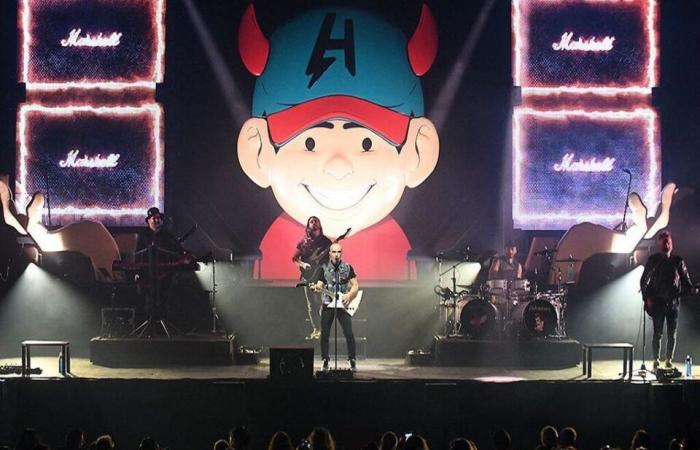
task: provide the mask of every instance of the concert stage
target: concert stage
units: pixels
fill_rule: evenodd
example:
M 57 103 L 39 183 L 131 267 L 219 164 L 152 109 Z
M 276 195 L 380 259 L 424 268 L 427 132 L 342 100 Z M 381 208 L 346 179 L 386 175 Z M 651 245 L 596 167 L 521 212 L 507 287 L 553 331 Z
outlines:
M 92 436 L 106 432 L 112 433 L 121 448 L 136 447 L 140 438 L 150 434 L 171 448 L 205 448 L 234 425 L 244 424 L 253 432 L 253 448 L 263 448 L 271 435 L 280 428 L 288 432 L 296 442 L 315 425 L 326 425 L 346 448 L 359 448 L 388 429 L 403 433 L 411 431 L 424 435 L 434 448 L 445 448 L 452 437 L 465 435 L 487 448 L 491 434 L 501 426 L 512 432 L 515 448 L 533 448 L 542 425 L 575 426 L 581 435 L 580 448 L 593 448 L 603 442 L 620 445 L 638 428 L 647 427 L 661 444 L 700 413 L 700 382 L 684 380 L 670 384 L 642 381 L 638 376 L 631 382 L 621 380 L 619 361 L 594 361 L 592 381 L 582 377 L 580 366 L 554 370 L 459 367 L 412 367 L 400 359 L 368 359 L 361 362 L 354 381 L 273 382 L 267 379 L 270 368 L 267 358 L 256 366 L 177 366 L 166 368 L 108 368 L 94 365 L 84 358 L 73 358 L 73 378 L 58 378 L 56 357 L 34 357 L 34 366 L 43 368 L 43 374 L 29 379 L 11 375 L 0 381 L 3 421 L 0 439 L 6 441 L 18 430 L 31 425 L 41 430 L 46 440 L 58 443 L 67 429 L 79 425 Z M 0 365 L 19 364 L 18 358 L 0 360 Z M 317 358 L 314 369 L 321 369 Z

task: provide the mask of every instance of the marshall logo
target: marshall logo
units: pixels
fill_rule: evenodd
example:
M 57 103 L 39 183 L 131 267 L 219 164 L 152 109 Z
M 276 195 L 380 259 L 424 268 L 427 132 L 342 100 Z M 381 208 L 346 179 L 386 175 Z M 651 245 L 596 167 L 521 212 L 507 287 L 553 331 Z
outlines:
M 344 57 L 345 67 L 352 76 L 355 76 L 356 71 L 355 62 L 355 52 L 353 23 L 351 19 L 344 20 L 344 35 L 342 39 L 331 38 L 331 34 L 336 15 L 335 13 L 328 13 L 325 17 L 315 43 L 314 48 L 306 69 L 306 75 L 312 75 L 307 88 L 312 87 L 331 65 L 335 62 L 336 57 L 324 57 L 327 50 L 344 50 Z
M 75 149 L 68 152 L 66 159 L 59 161 L 59 166 L 63 168 L 112 168 L 117 166 L 121 154 L 109 154 L 105 159 L 99 154 L 92 157 L 85 155 L 79 158 L 79 150 Z
M 75 28 L 70 31 L 68 38 L 60 40 L 61 47 L 115 47 L 119 46 L 122 33 L 114 32 L 106 35 L 100 32 L 96 35 L 92 35 L 89 33 L 85 33 L 85 35 L 81 36 L 82 29 L 78 28 Z
M 612 50 L 615 37 L 607 36 L 599 40 L 597 37 L 591 37 L 586 39 L 579 37 L 573 40 L 574 32 L 567 32 L 562 35 L 560 41 L 552 43 L 552 49 L 556 51 L 571 51 L 594 52 L 607 52 Z
M 584 160 L 582 157 L 574 161 L 575 155 L 573 152 L 564 155 L 559 163 L 555 163 L 552 167 L 554 171 L 559 172 L 609 172 L 613 170 L 616 159 L 611 157 L 607 157 L 599 161 L 596 157 L 594 157 Z

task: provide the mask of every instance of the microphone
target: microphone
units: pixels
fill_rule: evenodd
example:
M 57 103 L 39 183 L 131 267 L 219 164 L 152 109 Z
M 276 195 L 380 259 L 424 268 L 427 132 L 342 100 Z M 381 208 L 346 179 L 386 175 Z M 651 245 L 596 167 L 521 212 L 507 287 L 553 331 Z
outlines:
M 621 170 L 629 175 L 631 175 L 631 173 L 630 169 L 626 168 L 625 168 L 621 169 Z

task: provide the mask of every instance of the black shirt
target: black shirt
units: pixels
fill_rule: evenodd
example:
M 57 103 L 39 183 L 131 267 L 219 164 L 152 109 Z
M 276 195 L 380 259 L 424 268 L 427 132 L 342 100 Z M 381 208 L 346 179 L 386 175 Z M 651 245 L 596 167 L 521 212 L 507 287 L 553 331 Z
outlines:
M 322 234 L 321 234 L 313 239 L 306 237 L 297 244 L 297 253 L 302 261 L 314 265 L 321 265 L 326 264 L 329 260 L 329 256 L 327 252 L 319 261 L 310 261 L 311 258 L 315 251 L 319 249 L 322 251 L 330 247 L 332 243 L 330 239 Z
M 184 252 L 183 248 L 171 232 L 165 228 L 161 228 L 158 232 L 153 232 L 150 228 L 146 228 L 139 236 L 137 244 L 137 254 L 135 258 L 137 262 L 148 262 L 148 249 L 139 253 L 139 251 L 146 249 L 153 244 L 159 249 L 158 258 L 159 262 L 172 262 L 178 260 Z
M 672 255 L 668 258 L 662 253 L 658 253 L 651 256 L 646 264 L 644 272 L 641 278 L 641 290 L 644 298 L 660 299 L 666 302 L 671 301 L 678 302 L 681 295 L 692 289 L 693 285 L 684 260 L 680 256 Z

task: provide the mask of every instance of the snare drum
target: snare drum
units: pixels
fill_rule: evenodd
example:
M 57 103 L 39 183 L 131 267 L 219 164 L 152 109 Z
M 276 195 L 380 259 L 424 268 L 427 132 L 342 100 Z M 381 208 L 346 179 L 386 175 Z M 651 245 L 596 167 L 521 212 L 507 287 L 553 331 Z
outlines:
M 526 295 L 530 290 L 530 281 L 526 279 L 517 279 L 511 281 L 511 290 L 519 295 Z
M 512 313 L 512 319 L 517 323 L 521 325 L 523 331 L 534 337 L 543 337 L 555 335 L 559 324 L 559 314 L 557 309 L 553 304 L 541 298 L 525 302 L 521 302 L 517 304 Z
M 508 289 L 508 280 L 502 279 L 495 279 L 486 281 L 486 288 L 488 293 L 492 295 L 504 295 Z
M 475 298 L 463 305 L 459 314 L 461 326 L 461 333 L 472 338 L 483 338 L 489 336 L 495 329 L 497 313 L 496 307 L 488 301 L 481 298 Z

